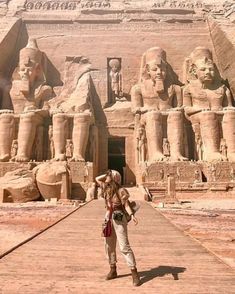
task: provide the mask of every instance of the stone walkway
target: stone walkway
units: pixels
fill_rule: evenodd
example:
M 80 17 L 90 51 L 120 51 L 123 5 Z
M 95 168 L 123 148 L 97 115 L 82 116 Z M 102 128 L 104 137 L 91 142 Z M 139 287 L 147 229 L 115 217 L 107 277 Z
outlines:
M 130 242 L 136 255 L 139 270 L 143 285 L 138 288 L 132 287 L 129 271 L 119 253 L 118 273 L 120 278 L 110 281 L 105 281 L 104 277 L 108 270 L 108 264 L 104 257 L 103 246 L 103 239 L 100 233 L 104 209 L 102 200 L 96 200 L 86 205 L 61 222 L 0 260 L 0 294 L 7 294 L 20 293 L 24 294 L 71 293 L 81 294 L 90 293 L 95 294 L 146 293 L 150 294 L 164 293 L 183 294 L 222 293 L 226 294 L 235 293 L 235 273 L 228 267 L 208 252 L 196 242 L 177 229 L 147 203 L 143 202 L 138 213 L 139 225 L 135 228 L 133 224 L 129 225 Z

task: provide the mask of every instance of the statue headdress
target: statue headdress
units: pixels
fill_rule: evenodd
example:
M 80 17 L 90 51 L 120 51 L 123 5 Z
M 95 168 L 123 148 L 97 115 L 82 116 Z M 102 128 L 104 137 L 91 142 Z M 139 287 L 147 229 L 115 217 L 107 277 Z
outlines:
M 208 48 L 200 46 L 201 47 L 196 47 L 192 52 L 189 57 L 188 57 L 184 60 L 183 71 L 183 82 L 186 83 L 190 81 L 195 79 L 195 76 L 193 72 L 193 69 L 197 60 L 204 60 L 204 61 L 209 63 L 214 64 L 213 61 L 212 52 Z
M 158 47 L 153 47 L 149 49 L 142 55 L 140 71 L 140 75 L 139 79 L 141 82 L 143 78 L 147 76 L 146 69 L 146 65 L 150 63 L 151 62 L 163 63 L 167 64 L 166 57 L 166 53 L 162 48 Z

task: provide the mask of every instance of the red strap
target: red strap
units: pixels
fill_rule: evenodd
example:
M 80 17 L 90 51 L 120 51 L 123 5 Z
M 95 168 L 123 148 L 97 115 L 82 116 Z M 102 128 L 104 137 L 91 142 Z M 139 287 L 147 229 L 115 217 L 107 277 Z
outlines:
M 113 206 L 111 201 L 109 201 L 110 206 L 109 209 L 109 213 L 110 211 L 109 216 L 109 220 L 111 220 L 113 211 Z

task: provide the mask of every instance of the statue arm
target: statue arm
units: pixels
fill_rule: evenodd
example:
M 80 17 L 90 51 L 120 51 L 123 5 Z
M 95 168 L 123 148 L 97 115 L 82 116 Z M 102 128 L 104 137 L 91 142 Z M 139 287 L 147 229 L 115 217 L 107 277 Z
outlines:
M 41 105 L 40 104 L 45 101 L 48 101 L 52 96 L 52 89 L 51 87 L 47 85 L 42 85 L 44 86 L 41 86 L 38 92 L 35 96 L 35 103 L 37 108 L 39 108 Z
M 119 90 L 120 94 L 119 92 L 120 96 L 123 96 L 122 81 L 122 75 L 120 72 L 119 77 Z
M 226 92 L 225 92 L 227 100 L 228 107 L 233 107 L 233 98 L 231 93 L 229 89 L 227 88 L 226 87 Z
M 188 86 L 186 86 L 183 90 L 183 105 L 186 107 L 191 107 L 192 105 L 192 99 L 190 91 Z
M 182 90 L 180 86 L 179 85 L 175 85 L 175 93 L 177 101 L 177 107 L 182 107 L 183 103 Z
M 192 115 L 196 113 L 201 112 L 201 109 L 199 109 L 195 107 L 194 106 L 193 108 L 192 97 L 188 84 L 183 90 L 183 104 L 185 112 L 188 116 Z
M 141 92 L 140 85 L 136 84 L 138 85 L 134 85 L 131 90 L 131 97 L 132 111 L 135 112 L 142 107 L 143 107 L 143 100 Z

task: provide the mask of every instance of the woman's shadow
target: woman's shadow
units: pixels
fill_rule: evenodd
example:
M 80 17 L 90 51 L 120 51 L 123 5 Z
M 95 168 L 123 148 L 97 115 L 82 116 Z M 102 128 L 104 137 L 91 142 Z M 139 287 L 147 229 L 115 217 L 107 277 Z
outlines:
M 141 279 L 141 283 L 143 284 L 157 277 L 162 277 L 166 275 L 172 275 L 174 280 L 179 280 L 179 274 L 184 272 L 185 270 L 186 272 L 186 268 L 182 267 L 166 266 L 158 266 L 158 267 L 150 269 L 150 270 L 138 272 Z

